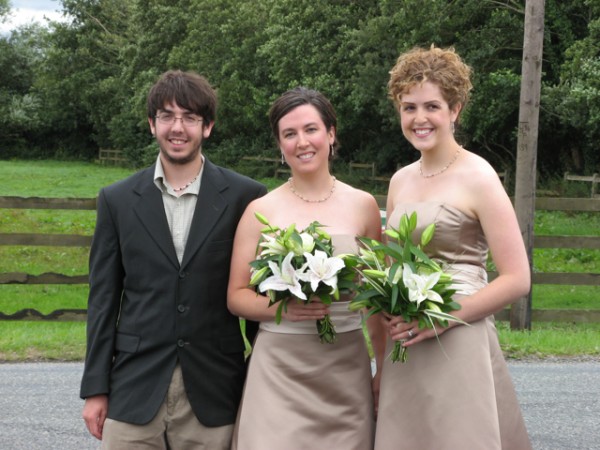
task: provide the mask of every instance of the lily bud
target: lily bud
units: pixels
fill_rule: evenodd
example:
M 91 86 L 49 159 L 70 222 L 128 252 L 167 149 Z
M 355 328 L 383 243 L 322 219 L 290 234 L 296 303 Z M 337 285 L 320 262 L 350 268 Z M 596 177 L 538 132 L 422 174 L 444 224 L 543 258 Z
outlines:
M 409 220 L 409 233 L 411 233 L 416 229 L 417 223 L 417 216 L 416 212 L 413 212 L 410 217 Z
M 399 230 L 398 229 L 401 239 L 405 241 L 406 241 L 409 234 L 409 219 L 407 214 L 403 214 L 401 218 Z
M 363 300 L 359 301 L 353 301 L 348 305 L 348 309 L 353 312 L 358 311 L 367 307 L 370 306 L 368 301 L 366 300 Z
M 261 223 L 264 225 L 269 225 L 269 221 L 268 220 L 265 216 L 258 212 L 255 212 L 254 214 L 255 216 L 259 221 Z
M 448 283 L 452 281 L 452 277 L 450 274 L 446 273 L 442 273 L 439 280 L 440 282 L 444 282 Z
M 371 277 L 378 278 L 386 278 L 387 276 L 385 272 L 383 271 L 372 269 L 363 269 L 362 273 Z
M 421 246 L 424 247 L 430 242 L 434 235 L 435 229 L 435 223 L 432 223 L 426 227 L 421 236 Z
M 392 237 L 392 238 L 397 240 L 400 239 L 400 235 L 396 230 L 390 229 L 386 229 L 384 232 L 385 235 Z
M 267 265 L 258 270 L 253 272 L 249 284 L 252 286 L 259 284 L 259 283 L 263 277 L 270 269 Z
M 321 238 L 321 240 L 331 240 L 331 236 L 324 230 L 318 227 L 315 230 L 316 233 L 319 238 Z
M 286 242 L 295 231 L 295 225 L 293 222 L 286 230 L 283 236 L 283 241 Z
M 377 256 L 374 252 L 370 250 L 366 250 L 362 248 L 359 248 L 359 255 L 362 260 L 367 264 L 376 264 L 378 260 Z
M 426 309 L 431 311 L 438 312 L 442 312 L 442 311 L 438 304 L 435 303 L 430 301 L 427 301 L 423 304 L 425 304 Z

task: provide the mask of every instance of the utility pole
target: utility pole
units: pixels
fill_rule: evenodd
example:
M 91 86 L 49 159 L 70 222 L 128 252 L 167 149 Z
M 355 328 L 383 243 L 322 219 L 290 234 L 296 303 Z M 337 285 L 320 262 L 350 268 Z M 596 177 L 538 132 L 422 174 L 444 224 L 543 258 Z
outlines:
M 531 274 L 533 266 L 533 229 L 535 210 L 536 172 L 538 134 L 544 28 L 544 14 L 545 0 L 526 0 L 525 9 L 524 36 L 518 131 L 515 196 L 515 209 L 528 255 Z M 510 325 L 513 330 L 531 329 L 531 289 L 528 295 L 519 299 L 512 305 L 510 313 Z

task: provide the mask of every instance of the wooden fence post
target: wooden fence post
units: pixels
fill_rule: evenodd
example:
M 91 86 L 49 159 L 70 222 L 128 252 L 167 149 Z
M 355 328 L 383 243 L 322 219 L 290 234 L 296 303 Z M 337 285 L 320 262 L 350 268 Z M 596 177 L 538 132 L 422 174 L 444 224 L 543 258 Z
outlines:
M 530 273 L 533 267 L 533 230 L 535 205 L 537 145 L 538 132 L 543 40 L 544 36 L 544 0 L 526 0 L 522 70 L 519 116 L 515 197 L 515 208 L 526 247 L 530 265 Z M 511 307 L 510 321 L 511 329 L 531 329 L 531 289 L 528 295 L 518 300 Z

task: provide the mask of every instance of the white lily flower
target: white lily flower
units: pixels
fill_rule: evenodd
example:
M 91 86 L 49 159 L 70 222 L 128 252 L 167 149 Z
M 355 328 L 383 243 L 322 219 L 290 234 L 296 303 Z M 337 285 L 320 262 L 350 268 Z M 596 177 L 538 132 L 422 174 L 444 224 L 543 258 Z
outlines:
M 312 291 L 316 291 L 320 282 L 332 287 L 332 294 L 337 288 L 337 273 L 346 266 L 344 262 L 340 257 L 328 257 L 326 253 L 317 249 L 314 255 L 308 253 L 304 253 L 307 263 L 308 269 L 304 274 L 300 276 L 303 281 L 310 282 Z
M 420 305 L 423 301 L 428 300 L 439 303 L 443 303 L 442 297 L 436 292 L 432 290 L 439 280 L 441 272 L 434 272 L 428 275 L 420 275 L 413 272 L 409 265 L 405 263 L 403 271 L 403 281 L 409 292 L 409 300 Z
M 262 234 L 263 240 L 258 246 L 265 248 L 260 254 L 260 256 L 271 255 L 287 255 L 288 251 L 285 246 L 280 243 L 276 238 L 267 234 Z
M 300 284 L 300 278 L 306 267 L 306 265 L 299 269 L 295 270 L 291 263 L 292 258 L 295 256 L 293 252 L 289 252 L 284 259 L 280 269 L 276 263 L 270 260 L 268 264 L 273 274 L 262 282 L 260 283 L 259 288 L 260 292 L 265 292 L 269 290 L 280 291 L 284 291 L 288 290 L 295 296 L 303 300 L 307 300 L 306 295 L 302 292 Z

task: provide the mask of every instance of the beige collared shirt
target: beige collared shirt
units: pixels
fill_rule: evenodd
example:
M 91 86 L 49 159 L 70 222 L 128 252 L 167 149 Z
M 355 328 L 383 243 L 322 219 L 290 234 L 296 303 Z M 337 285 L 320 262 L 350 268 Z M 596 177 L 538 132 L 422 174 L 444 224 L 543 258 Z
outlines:
M 204 158 L 202 155 L 202 166 L 198 176 L 192 184 L 186 188 L 184 192 L 178 196 L 171 186 L 167 183 L 160 158 L 158 156 L 154 176 L 154 182 L 162 194 L 163 203 L 175 249 L 180 264 L 183 257 L 200 188 L 204 165 Z

